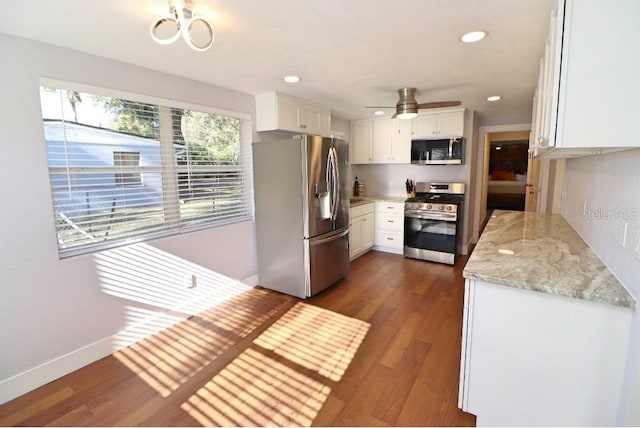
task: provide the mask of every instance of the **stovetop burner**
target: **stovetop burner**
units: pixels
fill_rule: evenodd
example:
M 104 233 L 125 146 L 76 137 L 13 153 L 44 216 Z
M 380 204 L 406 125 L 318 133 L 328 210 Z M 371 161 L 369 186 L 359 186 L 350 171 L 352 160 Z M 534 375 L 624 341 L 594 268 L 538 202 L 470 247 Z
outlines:
M 414 197 L 406 199 L 406 202 L 423 203 L 429 203 L 452 204 L 457 204 L 461 203 L 464 199 L 464 195 L 450 194 L 431 194 L 425 193 L 427 194 L 418 194 Z
M 461 204 L 464 200 L 465 184 L 463 183 L 435 182 L 417 182 L 415 188 L 416 192 L 416 196 L 407 199 L 406 202 L 411 203 L 445 204 Z

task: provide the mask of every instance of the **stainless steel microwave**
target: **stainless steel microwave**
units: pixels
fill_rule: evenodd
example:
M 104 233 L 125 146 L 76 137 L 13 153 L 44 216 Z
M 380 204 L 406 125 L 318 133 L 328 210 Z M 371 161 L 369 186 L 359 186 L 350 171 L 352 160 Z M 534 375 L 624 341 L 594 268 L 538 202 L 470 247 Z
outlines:
M 412 140 L 411 145 L 411 163 L 420 165 L 433 164 L 464 164 L 464 138 L 449 138 L 446 139 Z

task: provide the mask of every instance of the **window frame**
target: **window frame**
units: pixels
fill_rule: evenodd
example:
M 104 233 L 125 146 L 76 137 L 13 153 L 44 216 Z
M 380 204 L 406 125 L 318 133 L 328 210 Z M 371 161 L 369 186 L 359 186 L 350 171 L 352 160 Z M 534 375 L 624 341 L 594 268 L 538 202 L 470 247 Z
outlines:
M 141 186 L 144 181 L 142 176 L 144 172 L 160 172 L 162 179 L 163 200 L 162 205 L 164 230 L 146 233 L 134 236 L 102 241 L 96 244 L 86 243 L 75 247 L 65 248 L 60 245 L 60 241 L 56 239 L 60 259 L 102 251 L 108 249 L 175 235 L 226 226 L 232 224 L 254 220 L 252 165 L 251 145 L 252 141 L 252 123 L 250 114 L 159 97 L 42 77 L 39 81 L 39 87 L 49 87 L 61 90 L 70 90 L 92 95 L 109 97 L 159 106 L 160 115 L 167 115 L 173 108 L 224 116 L 240 120 L 239 138 L 240 150 L 240 159 L 238 167 L 225 165 L 207 166 L 192 165 L 188 167 L 195 171 L 209 171 L 213 168 L 240 171 L 243 188 L 241 208 L 237 216 L 194 225 L 182 224 L 180 213 L 179 173 L 185 166 L 174 163 L 174 142 L 171 133 L 171 121 L 165 117 L 161 122 L 161 129 L 159 138 L 161 165 L 157 167 L 138 166 L 124 167 L 115 165 L 115 157 L 113 167 L 100 167 L 99 172 L 126 173 L 138 173 L 140 177 L 139 184 L 120 184 L 116 188 Z M 47 159 L 47 168 L 52 211 L 54 218 L 55 237 L 59 232 L 51 177 L 62 172 L 63 168 L 50 166 Z M 90 172 L 94 168 L 74 167 L 69 169 Z M 43 128 L 42 139 L 43 147 L 46 151 L 47 144 Z

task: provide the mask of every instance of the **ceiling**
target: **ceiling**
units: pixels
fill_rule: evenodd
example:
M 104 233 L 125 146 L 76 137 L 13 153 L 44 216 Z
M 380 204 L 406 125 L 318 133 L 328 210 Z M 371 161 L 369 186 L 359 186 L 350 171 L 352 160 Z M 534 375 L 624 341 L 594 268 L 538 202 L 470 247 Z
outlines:
M 488 125 L 530 122 L 532 100 L 553 0 L 195 0 L 195 13 L 207 16 L 214 25 L 216 39 L 212 48 L 204 52 L 194 52 L 180 39 L 172 45 L 158 45 L 150 37 L 150 26 L 156 19 L 168 14 L 168 0 L 23 0 L 3 5 L 0 32 L 37 40 L 252 94 L 279 91 L 330 106 L 334 115 L 344 119 L 373 118 L 373 109 L 363 108 L 368 105 L 395 106 L 398 88 L 407 86 L 418 87 L 417 102 L 460 100 L 464 106 L 478 112 L 481 125 Z M 463 33 L 480 29 L 488 32 L 488 37 L 474 45 L 458 41 Z M 299 75 L 302 81 L 288 85 L 281 79 L 288 74 Z M 501 101 L 489 104 L 485 97 L 496 94 L 503 96 Z

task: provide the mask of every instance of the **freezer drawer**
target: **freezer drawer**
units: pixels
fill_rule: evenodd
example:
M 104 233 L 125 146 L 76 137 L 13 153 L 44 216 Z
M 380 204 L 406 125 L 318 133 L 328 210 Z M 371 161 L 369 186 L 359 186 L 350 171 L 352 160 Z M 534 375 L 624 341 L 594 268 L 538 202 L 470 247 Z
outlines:
M 349 267 L 349 254 L 348 229 L 344 228 L 334 232 L 316 237 L 311 239 L 305 240 L 305 262 L 308 263 L 308 277 L 305 282 L 306 286 L 305 293 L 307 297 L 314 295 L 332 285 L 341 279 L 347 274 Z

